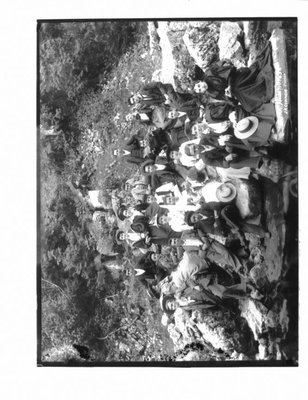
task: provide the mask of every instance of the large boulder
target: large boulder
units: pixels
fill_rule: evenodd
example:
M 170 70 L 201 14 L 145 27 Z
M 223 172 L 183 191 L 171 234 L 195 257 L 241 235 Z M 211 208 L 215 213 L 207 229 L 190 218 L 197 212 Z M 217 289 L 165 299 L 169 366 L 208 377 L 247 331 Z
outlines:
M 287 310 L 287 301 L 277 299 L 270 309 L 259 301 L 252 299 L 246 299 L 240 302 L 241 315 L 245 318 L 253 334 L 254 338 L 259 344 L 258 348 L 259 352 L 258 359 L 273 359 L 277 360 L 281 359 L 281 354 L 280 343 L 282 339 L 284 339 L 288 330 L 289 318 Z
M 243 31 L 238 23 L 234 22 L 222 22 L 220 29 L 220 34 L 218 43 L 219 49 L 219 55 L 220 59 L 230 59 L 234 65 L 238 68 L 246 66 L 245 54 L 241 42 L 243 42 Z
M 189 53 L 196 63 L 201 69 L 205 69 L 210 64 L 218 59 L 218 54 L 219 50 L 218 46 L 219 32 L 219 24 L 212 22 L 214 23 L 204 23 L 197 26 L 190 26 L 186 31 L 183 37 L 183 40 L 186 46 Z

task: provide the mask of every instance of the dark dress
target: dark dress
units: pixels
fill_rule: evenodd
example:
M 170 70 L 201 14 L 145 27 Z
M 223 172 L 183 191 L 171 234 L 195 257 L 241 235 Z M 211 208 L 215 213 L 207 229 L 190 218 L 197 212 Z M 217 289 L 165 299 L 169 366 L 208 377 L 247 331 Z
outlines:
M 226 60 L 222 60 L 213 64 L 205 70 L 203 75 L 199 72 L 199 78 L 207 83 L 208 87 L 208 92 L 210 96 L 216 99 L 223 99 L 225 90 L 230 85 L 231 89 L 231 93 L 241 104 L 244 110 L 251 113 L 261 105 L 270 101 L 274 95 L 274 72 L 272 64 L 271 48 L 270 41 L 264 48 L 258 55 L 254 63 L 249 67 L 245 67 L 236 69 L 232 63 Z

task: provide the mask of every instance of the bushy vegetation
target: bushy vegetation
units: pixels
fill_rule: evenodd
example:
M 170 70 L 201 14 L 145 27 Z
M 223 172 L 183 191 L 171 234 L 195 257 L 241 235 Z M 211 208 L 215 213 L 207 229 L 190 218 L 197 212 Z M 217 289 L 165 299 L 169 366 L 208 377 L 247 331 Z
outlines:
M 130 94 L 146 81 L 150 81 L 153 72 L 157 67 L 148 54 L 146 23 L 130 21 L 115 22 L 43 23 L 38 26 L 40 57 L 40 126 L 45 129 L 52 129 L 59 134 L 52 136 L 42 136 L 40 141 L 41 265 L 41 300 L 42 304 L 41 337 L 42 361 L 66 361 L 71 357 L 78 361 L 74 354 L 62 352 L 74 343 L 89 346 L 96 361 L 157 359 L 164 348 L 171 350 L 170 341 L 161 328 L 157 318 L 160 312 L 156 303 L 151 305 L 143 286 L 132 277 L 127 277 L 122 273 L 113 272 L 97 264 L 98 243 L 104 244 L 113 239 L 114 228 L 103 222 L 99 233 L 92 222 L 92 209 L 85 200 L 85 193 L 75 190 L 74 183 L 78 182 L 83 187 L 103 188 L 107 197 L 111 190 L 115 189 L 135 170 L 116 162 L 110 170 L 109 166 L 115 160 L 110 156 L 112 147 L 118 145 L 140 128 L 137 124 L 129 123 L 124 119 L 129 110 L 127 99 Z M 119 251 L 124 266 L 132 263 L 132 257 L 114 244 L 114 250 Z M 151 309 L 155 310 L 155 314 L 147 312 Z

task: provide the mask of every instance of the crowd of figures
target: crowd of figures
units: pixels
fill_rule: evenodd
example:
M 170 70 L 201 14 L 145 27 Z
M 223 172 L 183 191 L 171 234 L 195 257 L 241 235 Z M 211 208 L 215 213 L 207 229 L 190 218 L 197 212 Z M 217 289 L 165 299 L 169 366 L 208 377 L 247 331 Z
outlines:
M 236 69 L 230 61 L 222 60 L 211 65 L 203 71 L 196 65 L 189 75 L 196 83 L 190 93 L 177 93 L 171 84 L 153 82 L 143 87 L 128 99 L 132 110 L 126 120 L 136 120 L 148 128 L 146 134 L 142 133 L 133 136 L 122 149 L 114 149 L 114 155 L 139 167 L 139 175 L 126 181 L 124 190 L 127 195 L 117 209 L 118 228 L 115 238 L 118 244 L 126 244 L 139 254 L 134 272 L 137 278 L 146 286 L 148 293 L 158 301 L 163 312 L 163 325 L 173 324 L 177 310 L 184 310 L 190 313 L 223 312 L 236 313 L 238 301 L 244 297 L 258 298 L 258 290 L 246 277 L 255 255 L 246 238 L 246 234 L 252 234 L 259 238 L 261 245 L 270 235 L 266 226 L 262 226 L 262 219 L 252 220 L 241 210 L 238 181 L 253 185 L 261 176 L 277 183 L 286 168 L 284 161 L 274 157 L 272 136 L 275 131 L 274 76 L 271 55 L 271 46 L 269 41 L 250 67 Z

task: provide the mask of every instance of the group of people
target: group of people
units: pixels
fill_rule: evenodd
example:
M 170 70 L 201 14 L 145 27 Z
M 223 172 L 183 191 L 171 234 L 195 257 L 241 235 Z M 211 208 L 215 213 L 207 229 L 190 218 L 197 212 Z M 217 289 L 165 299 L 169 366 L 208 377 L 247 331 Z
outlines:
M 244 276 L 249 264 L 249 251 L 244 233 L 255 234 L 261 241 L 271 236 L 264 227 L 249 222 L 241 214 L 236 204 L 238 179 L 247 180 L 264 176 L 277 184 L 284 162 L 270 157 L 271 135 L 275 129 L 274 82 L 270 43 L 268 43 L 250 67 L 236 69 L 231 62 L 224 60 L 214 63 L 203 71 L 196 65 L 190 76 L 195 82 L 194 93 L 177 93 L 171 84 L 153 82 L 145 86 L 128 99 L 133 112 L 126 119 L 133 119 L 150 128 L 147 134 L 138 133 L 132 137 L 123 149 L 116 149 L 113 154 L 139 166 L 139 179 L 130 178 L 125 185 L 125 191 L 132 196 L 132 202 L 123 202 L 117 210 L 119 225 L 115 238 L 118 243 L 128 245 L 141 254 L 135 269 L 136 275 L 159 301 L 162 309 L 166 315 L 171 316 L 178 307 L 185 309 L 223 307 L 254 290 L 245 281 Z

